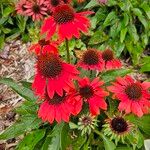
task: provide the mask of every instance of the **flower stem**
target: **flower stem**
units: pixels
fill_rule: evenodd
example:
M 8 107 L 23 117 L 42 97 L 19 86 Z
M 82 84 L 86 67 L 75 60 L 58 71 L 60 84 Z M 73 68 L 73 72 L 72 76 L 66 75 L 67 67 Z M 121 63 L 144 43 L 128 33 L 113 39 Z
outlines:
M 97 130 L 94 129 L 93 131 L 98 135 L 102 137 L 104 135 L 102 133 Z
M 66 41 L 66 45 L 67 57 L 67 62 L 70 63 L 70 57 L 69 46 L 69 42 L 67 38 Z

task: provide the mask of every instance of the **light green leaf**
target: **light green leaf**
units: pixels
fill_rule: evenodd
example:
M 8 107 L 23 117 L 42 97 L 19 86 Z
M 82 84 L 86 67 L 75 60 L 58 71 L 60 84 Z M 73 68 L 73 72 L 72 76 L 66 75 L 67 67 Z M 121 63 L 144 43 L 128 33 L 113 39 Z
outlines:
M 9 78 L 0 78 L 0 83 L 5 84 L 11 88 L 21 96 L 27 100 L 32 101 L 38 100 L 37 99 L 34 95 L 32 91 L 33 90 L 27 89 L 29 88 L 24 87 L 18 83 L 17 83 L 11 79 Z
M 41 129 L 43 130 L 37 130 L 33 131 L 24 137 L 24 138 L 19 144 L 16 148 L 16 150 L 34 150 L 35 145 L 44 137 L 45 133 L 45 129 Z
M 116 77 L 120 76 L 124 76 L 132 71 L 128 69 L 120 69 L 116 70 L 108 71 L 100 75 L 100 77 L 104 80 L 106 84 L 110 82 L 111 81 L 112 81 L 116 79 Z
M 10 16 L 8 15 L 14 11 L 14 7 L 13 7 L 9 5 L 9 6 L 4 9 L 3 13 L 3 17 L 5 17 Z
M 96 0 L 91 0 L 85 7 L 85 9 L 94 7 L 99 5 L 98 1 Z
M 111 11 L 107 16 L 103 24 L 103 27 L 105 27 L 111 24 L 111 21 L 117 17 L 116 14 L 116 12 L 115 11 Z
M 124 40 L 127 32 L 127 28 L 125 28 L 121 30 L 120 35 L 120 41 L 122 44 Z
M 145 1 L 143 1 L 143 2 L 140 6 L 145 12 L 147 15 L 150 20 L 150 5 L 147 5 L 149 4 Z

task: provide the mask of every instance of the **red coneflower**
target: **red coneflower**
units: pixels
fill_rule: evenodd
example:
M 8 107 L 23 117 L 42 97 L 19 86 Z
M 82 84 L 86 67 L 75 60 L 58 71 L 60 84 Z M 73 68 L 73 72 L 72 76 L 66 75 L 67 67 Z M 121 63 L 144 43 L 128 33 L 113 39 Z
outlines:
M 99 70 L 99 71 L 103 70 L 103 67 L 100 55 L 100 52 L 98 50 L 94 49 L 90 49 L 92 48 L 89 49 L 83 53 L 82 58 L 81 56 L 81 61 L 79 61 L 78 66 L 79 66 L 85 69 L 90 70 Z
M 25 0 L 19 0 L 21 1 L 17 2 L 16 6 L 16 10 L 18 14 L 23 15 L 25 15 L 25 11 L 27 10 L 25 6 L 27 5 L 25 4 L 29 1 Z
M 42 53 L 42 54 L 38 56 L 37 61 L 37 66 L 36 64 L 37 69 L 37 73 L 36 73 L 34 81 L 32 85 L 33 89 L 34 89 L 36 94 L 42 97 L 44 96 L 46 86 L 47 84 L 47 91 L 50 98 L 52 98 L 53 97 L 55 92 L 59 95 L 61 96 L 63 95 L 63 91 L 64 89 L 67 93 L 69 87 L 72 86 L 73 88 L 73 85 L 72 80 L 76 78 L 79 73 L 77 69 L 72 65 L 64 62 L 56 55 L 51 53 L 49 53 L 45 52 L 47 53 Z
M 124 78 L 118 77 L 116 80 L 116 82 L 112 83 L 113 85 L 108 87 L 108 90 L 115 94 L 114 95 L 114 96 L 121 101 L 119 105 L 119 110 L 121 111 L 125 111 L 127 114 L 131 112 L 138 116 L 139 117 L 143 116 L 143 114 L 148 113 L 148 111 L 150 107 L 150 93 L 148 89 L 150 88 L 150 82 L 144 82 L 142 83 L 138 81 L 136 81 L 129 76 L 122 77 Z
M 47 7 L 47 0 L 32 0 L 28 2 L 27 2 L 25 6 L 26 9 L 25 14 L 29 16 L 32 16 L 33 21 L 42 19 L 43 17 L 47 15 L 48 8 Z
M 53 98 L 50 98 L 47 91 L 45 94 L 44 100 L 45 100 L 41 105 L 39 109 L 38 114 L 39 118 L 40 118 L 44 121 L 48 121 L 52 124 L 55 119 L 59 124 L 63 119 L 63 121 L 68 122 L 69 122 L 69 118 L 70 116 L 73 112 L 74 105 L 71 102 L 69 98 L 69 97 L 65 91 L 63 91 L 63 95 L 61 96 L 56 93 L 54 94 Z
M 29 49 L 29 50 L 33 51 L 38 55 L 40 55 L 42 53 L 51 52 L 55 54 L 59 53 L 58 52 L 58 49 L 56 48 L 56 44 L 51 42 L 44 39 L 42 39 L 38 41 L 38 43 L 32 45 Z
M 109 49 L 104 50 L 101 54 L 102 66 L 103 64 L 104 68 L 104 69 L 109 70 L 114 69 L 121 68 L 122 65 L 120 60 L 115 58 L 113 51 Z
M 66 39 L 70 40 L 73 36 L 79 39 L 80 35 L 79 31 L 86 32 L 88 32 L 88 28 L 90 25 L 90 21 L 84 16 L 87 15 L 92 14 L 92 12 L 90 11 L 83 12 L 79 13 L 75 13 L 74 9 L 70 6 L 66 4 L 64 4 L 56 7 L 53 12 L 52 16 L 49 17 L 45 20 L 43 25 L 41 29 L 41 33 L 47 33 L 46 36 L 47 39 L 49 39 L 53 36 L 56 31 L 58 31 L 58 35 L 61 42 L 62 41 L 65 39 Z
M 79 102 L 83 100 L 89 104 L 90 113 L 93 115 L 97 115 L 101 112 L 99 110 L 100 108 L 104 110 L 108 109 L 107 108 L 107 105 L 104 99 L 107 95 L 108 97 L 108 92 L 104 91 L 101 87 L 103 85 L 103 81 L 99 81 L 98 77 L 97 79 L 96 77 L 91 83 L 88 78 L 84 78 L 79 80 L 79 90 L 74 94 L 75 95 L 71 98 L 75 100 L 73 101 Z

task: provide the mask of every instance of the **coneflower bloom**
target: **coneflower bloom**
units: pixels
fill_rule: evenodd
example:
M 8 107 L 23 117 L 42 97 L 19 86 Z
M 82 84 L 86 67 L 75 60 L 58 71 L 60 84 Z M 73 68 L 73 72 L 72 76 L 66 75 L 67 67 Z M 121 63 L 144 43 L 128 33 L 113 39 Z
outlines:
M 70 40 L 73 37 L 79 38 L 80 36 L 80 32 L 78 31 L 86 32 L 84 33 L 88 32 L 88 28 L 90 25 L 90 21 L 84 16 L 92 14 L 94 12 L 88 11 L 84 12 L 76 13 L 72 7 L 66 4 L 64 4 L 56 7 L 53 12 L 52 16 L 51 16 L 46 19 L 45 20 L 43 25 L 41 29 L 41 34 L 46 33 L 46 38 L 49 39 L 54 35 L 54 33 L 58 32 L 58 38 L 61 42 L 62 41 L 66 39 Z
M 44 101 L 40 106 L 38 113 L 38 117 L 42 119 L 43 121 L 47 121 L 51 123 L 55 120 L 59 123 L 62 121 L 69 122 L 69 118 L 70 116 L 73 112 L 73 106 L 74 108 L 73 102 L 72 104 L 69 98 L 69 95 L 64 91 L 63 90 L 63 95 L 61 96 L 56 93 L 54 94 L 53 98 L 50 98 L 47 91 L 45 94 Z
M 27 2 L 25 6 L 26 10 L 25 13 L 27 16 L 31 16 L 33 20 L 33 21 L 42 19 L 43 17 L 47 15 L 48 8 L 47 7 L 47 0 L 32 0 L 28 2 Z
M 16 9 L 17 13 L 21 15 L 25 15 L 25 11 L 27 10 L 25 6 L 27 5 L 25 4 L 29 1 L 25 0 L 22 0 L 18 1 L 16 5 Z
M 144 82 L 142 83 L 138 81 L 135 81 L 132 77 L 128 76 L 122 77 L 124 78 L 118 77 L 116 80 L 116 82 L 112 83 L 113 85 L 108 87 L 108 90 L 112 92 L 113 93 L 115 98 L 119 99 L 121 101 L 119 104 L 119 110 L 121 111 L 125 111 L 127 114 L 132 112 L 133 113 L 139 117 L 144 116 L 142 115 L 149 112 L 150 104 L 150 92 L 149 90 L 150 86 L 150 82 Z
M 43 53 L 37 57 L 37 64 L 36 66 L 37 70 L 34 81 L 32 85 L 33 89 L 36 92 L 34 93 L 38 95 L 42 98 L 45 92 L 45 88 L 47 87 L 47 91 L 50 98 L 52 98 L 53 97 L 55 92 L 59 95 L 61 96 L 63 95 L 63 91 L 64 89 L 67 93 L 70 86 L 74 88 L 72 81 L 73 79 L 77 79 L 76 78 L 79 73 L 75 66 L 66 63 L 61 60 L 58 55 L 56 55 L 52 53 L 46 53 L 48 52 L 44 53 Z
M 102 71 L 104 66 L 103 65 L 100 55 L 100 52 L 98 50 L 94 49 L 93 49 L 89 48 L 91 49 L 86 50 L 83 54 L 80 61 L 79 60 L 78 66 L 79 66 L 85 69 L 90 70 L 95 70 Z
M 93 116 L 98 115 L 100 113 L 100 109 L 106 110 L 107 109 L 107 105 L 104 99 L 105 99 L 105 97 L 109 95 L 106 91 L 104 91 L 101 87 L 104 83 L 103 81 L 99 81 L 98 77 L 97 79 L 96 77 L 91 83 L 89 79 L 85 77 L 86 78 L 80 79 L 79 80 L 79 87 L 78 89 L 72 98 L 73 99 L 75 100 L 73 101 L 79 102 L 83 100 L 84 102 L 88 103 L 90 112 Z
M 104 69 L 109 70 L 121 68 L 122 65 L 120 60 L 116 58 L 115 59 L 114 52 L 112 50 L 108 49 L 104 50 L 101 54 L 101 58 L 102 64 L 104 67 Z
M 38 41 L 38 43 L 32 45 L 29 49 L 30 51 L 34 51 L 37 55 L 40 55 L 42 53 L 51 52 L 57 54 L 58 53 L 58 49 L 56 48 L 56 44 L 49 41 L 44 40 L 46 39 L 42 39 Z
M 124 143 L 125 143 L 126 136 L 127 137 L 130 133 L 133 129 L 132 126 L 133 128 L 133 126 L 130 122 L 125 120 L 123 117 L 119 116 L 114 116 L 114 117 L 106 119 L 105 122 L 106 122 L 103 126 L 104 130 L 103 131 L 106 136 L 110 136 L 111 141 L 112 140 L 115 140 L 116 146 L 117 144 L 120 140 Z

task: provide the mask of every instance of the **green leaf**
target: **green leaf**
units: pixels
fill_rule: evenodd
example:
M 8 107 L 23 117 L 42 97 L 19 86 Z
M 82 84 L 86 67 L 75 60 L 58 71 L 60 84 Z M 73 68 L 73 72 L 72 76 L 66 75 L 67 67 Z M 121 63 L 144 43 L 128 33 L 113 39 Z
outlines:
M 115 149 L 116 150 L 133 150 L 133 148 L 129 147 L 122 147 L 120 146 Z
M 38 128 L 40 123 L 41 123 L 41 120 L 37 118 L 37 115 L 27 115 L 29 116 L 25 116 L 21 117 L 21 120 L 15 123 L 11 126 L 6 129 L 0 136 L 1 141 L 3 139 L 10 139 L 16 137 L 17 137 L 22 134 L 32 129 L 34 129 Z
M 112 20 L 116 18 L 117 16 L 116 17 L 116 12 L 115 11 L 111 11 L 107 16 L 103 24 L 103 26 L 104 28 L 109 25 L 111 24 Z
M 134 24 L 130 24 L 128 27 L 128 31 L 131 37 L 135 44 L 136 42 L 137 44 L 137 42 L 139 39 L 139 37 L 137 33 L 137 30 Z
M 147 15 L 150 20 L 150 5 L 148 5 L 148 4 L 145 0 L 140 6 L 145 12 Z
M 120 35 L 120 41 L 122 44 L 124 40 L 127 32 L 127 28 L 125 28 L 121 30 Z
M 43 145 L 42 150 L 65 150 L 69 142 L 68 131 L 68 126 L 64 123 L 60 123 L 62 124 L 57 124 L 54 128 L 52 132 L 47 137 L 44 144 Z
M 0 35 L 0 50 L 4 47 L 5 41 L 4 43 L 5 37 L 4 33 L 3 35 Z
M 116 145 L 109 139 L 103 134 L 100 132 L 99 133 L 99 134 L 103 140 L 104 144 L 104 146 L 105 150 L 115 150 L 116 149 Z
M 97 30 L 91 38 L 89 42 L 90 45 L 93 45 L 101 43 L 105 41 L 109 38 L 103 31 L 99 30 L 98 31 Z
M 77 129 L 78 127 L 79 126 L 72 122 L 69 122 L 69 125 L 70 129 Z
M 100 77 L 104 80 L 106 84 L 116 79 L 116 77 L 120 76 L 124 76 L 131 72 L 131 70 L 127 69 L 120 69 L 116 70 L 108 71 L 100 75 Z
M 15 7 L 9 6 L 5 8 L 3 12 L 3 17 L 6 17 L 10 15 L 10 12 L 11 14 L 14 10 L 14 8 Z
M 94 7 L 99 5 L 98 1 L 96 0 L 91 0 L 85 7 L 85 9 Z
M 146 115 L 140 118 L 136 116 L 132 115 L 129 115 L 125 117 L 127 118 L 127 119 L 136 125 L 144 132 L 145 132 L 146 135 L 150 135 L 150 115 Z
M 140 71 L 143 72 L 150 72 L 150 63 L 145 63 L 147 64 L 143 64 L 141 67 Z
M 45 133 L 45 129 L 41 129 L 43 130 L 37 130 L 33 131 L 26 136 L 24 138 L 19 144 L 16 148 L 16 150 L 34 150 L 35 145 L 44 137 Z
M 82 150 L 83 147 L 87 140 L 87 137 L 85 136 L 79 136 L 74 140 L 73 139 L 72 144 L 73 150 Z
M 21 96 L 27 100 L 32 101 L 38 100 L 37 99 L 34 95 L 32 91 L 32 90 L 29 89 L 17 83 L 11 79 L 9 78 L 0 78 L 0 83 L 5 84 L 11 88 Z

